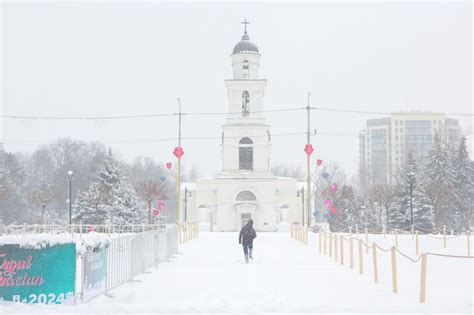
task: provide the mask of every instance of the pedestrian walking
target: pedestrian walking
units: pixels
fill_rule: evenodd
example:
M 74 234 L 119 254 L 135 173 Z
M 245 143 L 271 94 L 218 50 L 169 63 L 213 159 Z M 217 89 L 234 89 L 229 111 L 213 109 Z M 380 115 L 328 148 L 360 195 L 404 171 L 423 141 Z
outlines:
M 254 228 L 253 227 L 253 220 L 250 219 L 242 228 L 239 234 L 239 242 L 243 247 L 244 254 L 246 263 L 250 262 L 248 258 L 253 259 L 253 241 L 256 237 L 256 232 Z

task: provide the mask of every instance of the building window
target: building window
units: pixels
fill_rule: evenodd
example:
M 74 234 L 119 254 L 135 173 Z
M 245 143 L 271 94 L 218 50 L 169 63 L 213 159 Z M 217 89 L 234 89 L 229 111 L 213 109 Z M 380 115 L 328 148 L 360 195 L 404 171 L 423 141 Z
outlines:
M 249 76 L 249 64 L 248 60 L 244 60 L 243 63 L 243 76 L 244 78 L 248 78 Z
M 255 195 L 255 194 L 250 191 L 242 191 L 237 195 L 236 200 L 237 201 L 256 201 L 257 199 Z
M 395 125 L 398 125 L 398 120 L 395 120 Z
M 239 170 L 253 170 L 253 142 L 250 138 L 246 137 L 245 137 L 240 140 L 239 145 Z

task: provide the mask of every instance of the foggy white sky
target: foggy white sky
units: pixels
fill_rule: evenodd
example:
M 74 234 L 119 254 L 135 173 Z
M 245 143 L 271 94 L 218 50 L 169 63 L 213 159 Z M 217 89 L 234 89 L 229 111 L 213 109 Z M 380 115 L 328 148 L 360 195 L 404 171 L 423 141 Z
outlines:
M 86 3 L 2 3 L 2 58 L 2 113 L 14 115 L 74 116 L 131 115 L 177 112 L 177 97 L 182 98 L 183 112 L 217 112 L 228 111 L 224 79 L 231 78 L 231 50 L 243 34 L 242 19 L 250 19 L 249 34 L 262 53 L 260 76 L 268 80 L 265 101 L 266 109 L 306 106 L 306 93 L 312 92 L 311 104 L 315 106 L 373 111 L 425 110 L 430 111 L 472 113 L 472 10 L 470 2 L 446 3 L 285 3 L 115 3 L 98 1 Z M 4 118 L 2 124 L 5 149 L 13 151 L 32 151 L 41 143 L 67 136 L 78 139 L 106 141 L 167 138 L 177 136 L 176 117 L 105 121 L 15 120 Z M 312 114 L 312 127 L 321 132 L 344 134 L 339 136 L 320 135 L 313 138 L 314 157 L 339 162 L 350 175 L 356 173 L 358 161 L 358 131 L 364 127 L 366 119 L 379 116 L 318 112 Z M 202 175 L 213 175 L 221 168 L 220 140 L 183 140 L 185 165 L 198 164 Z M 129 161 L 138 155 L 151 156 L 164 162 L 174 160 L 172 153 L 175 141 L 110 144 Z M 305 136 L 273 137 L 273 162 L 305 166 Z M 183 137 L 220 136 L 225 116 L 195 116 L 183 118 Z M 305 112 L 270 113 L 266 116 L 274 134 L 305 131 Z M 472 119 L 452 116 L 460 119 L 465 132 L 472 133 Z

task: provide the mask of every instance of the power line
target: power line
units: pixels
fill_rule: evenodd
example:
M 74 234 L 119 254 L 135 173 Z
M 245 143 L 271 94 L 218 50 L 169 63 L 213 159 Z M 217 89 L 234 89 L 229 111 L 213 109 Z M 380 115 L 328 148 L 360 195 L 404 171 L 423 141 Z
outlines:
M 105 120 L 128 119 L 148 118 L 165 117 L 170 117 L 182 115 L 183 116 L 204 116 L 227 115 L 240 115 L 241 112 L 184 112 L 180 113 L 164 113 L 150 114 L 134 115 L 112 116 L 32 116 L 12 115 L 8 115 L 2 114 L 0 117 L 4 118 L 13 119 L 43 120 Z M 282 109 L 274 109 L 255 111 L 249 112 L 254 114 L 261 113 L 284 112 L 301 110 L 305 108 L 284 108 Z
M 389 112 L 367 111 L 363 111 L 346 109 L 342 109 L 323 107 L 312 107 L 311 109 L 322 111 L 337 112 L 349 113 L 358 114 L 383 115 L 390 115 L 423 116 L 441 115 L 450 116 L 474 116 L 474 114 L 470 113 L 446 113 L 424 112 L 413 111 L 401 112 Z
M 89 140 L 75 139 L 76 141 L 91 142 L 98 142 L 106 144 L 148 143 L 162 142 L 175 141 L 179 139 L 176 137 L 172 137 L 168 138 L 137 139 L 109 140 L 101 140 L 91 139 Z M 7 140 L 9 139 L 3 141 L 3 144 L 28 145 L 32 145 L 51 144 L 55 142 L 55 140 L 47 142 L 40 140 Z M 242 137 L 238 136 L 231 137 L 229 136 L 211 136 L 205 137 L 183 137 L 180 139 L 189 141 L 210 140 L 235 139 L 239 139 Z M 357 136 L 359 134 L 343 133 L 318 132 L 314 135 L 319 136 Z M 291 132 L 274 134 L 270 134 L 270 137 L 280 137 L 289 136 L 306 135 L 307 132 L 300 131 L 302 132 Z M 262 135 L 260 136 L 253 136 L 253 138 L 267 138 L 269 135 Z
M 106 120 L 129 119 L 149 118 L 166 117 L 171 117 L 179 115 L 179 113 L 157 113 L 155 114 L 127 115 L 119 116 L 34 116 L 8 115 L 4 114 L 0 115 L 1 118 L 14 119 L 43 120 Z M 324 111 L 340 113 L 346 113 L 370 115 L 399 115 L 422 116 L 428 116 L 440 114 L 447 116 L 463 116 L 472 117 L 474 114 L 470 113 L 437 113 L 413 111 L 407 112 L 392 112 L 372 111 L 356 110 L 340 108 L 325 107 L 321 107 L 312 107 L 310 108 L 319 111 Z M 242 112 L 184 112 L 180 115 L 187 116 L 209 116 L 238 115 Z M 305 110 L 305 107 L 287 107 L 289 108 L 273 109 L 254 111 L 250 111 L 250 113 L 258 114 L 259 113 L 266 113 L 287 112 Z

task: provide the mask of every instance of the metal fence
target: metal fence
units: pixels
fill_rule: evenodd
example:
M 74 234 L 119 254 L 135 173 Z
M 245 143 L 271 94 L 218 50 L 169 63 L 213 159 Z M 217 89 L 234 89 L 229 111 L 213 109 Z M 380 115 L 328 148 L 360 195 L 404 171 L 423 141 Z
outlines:
M 152 230 L 120 236 L 111 239 L 108 249 L 106 272 L 106 283 L 105 292 L 114 288 L 126 282 L 130 281 L 138 275 L 154 267 L 158 267 L 159 263 L 167 261 L 178 251 L 178 243 L 176 226 L 169 226 Z

